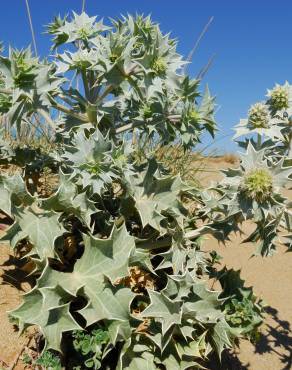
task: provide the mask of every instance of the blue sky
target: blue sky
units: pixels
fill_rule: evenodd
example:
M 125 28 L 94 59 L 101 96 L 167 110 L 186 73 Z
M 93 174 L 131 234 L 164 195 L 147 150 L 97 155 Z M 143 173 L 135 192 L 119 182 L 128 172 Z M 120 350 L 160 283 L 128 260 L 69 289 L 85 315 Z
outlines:
M 194 76 L 207 62 L 211 55 L 216 54 L 214 63 L 205 78 L 203 83 L 208 83 L 211 92 L 217 96 L 218 112 L 216 117 L 221 131 L 217 135 L 218 139 L 213 147 L 217 147 L 222 152 L 234 151 L 237 147 L 231 143 L 232 129 L 239 119 L 245 117 L 250 104 L 263 99 L 267 89 L 273 86 L 277 82 L 282 83 L 286 80 L 292 80 L 292 29 L 291 25 L 292 15 L 292 2 L 288 0 L 268 1 L 258 0 L 141 0 L 86 0 L 86 11 L 91 15 L 99 15 L 105 17 L 113 17 L 121 14 L 137 12 L 147 14 L 151 13 L 154 20 L 160 23 L 162 28 L 166 32 L 171 31 L 173 36 L 179 39 L 179 50 L 183 55 L 187 55 L 204 26 L 210 17 L 214 15 L 214 20 L 208 32 L 203 39 L 188 71 Z M 32 41 L 25 6 L 25 0 L 10 0 L 1 2 L 0 25 L 0 40 L 3 40 L 5 45 L 10 44 L 19 48 L 24 47 Z M 44 34 L 44 25 L 50 22 L 54 15 L 59 14 L 63 15 L 71 10 L 81 11 L 82 0 L 29 0 L 36 35 L 38 50 L 41 55 L 47 55 L 50 45 L 50 41 L 48 36 Z M 210 142 L 210 138 L 205 138 L 204 143 Z

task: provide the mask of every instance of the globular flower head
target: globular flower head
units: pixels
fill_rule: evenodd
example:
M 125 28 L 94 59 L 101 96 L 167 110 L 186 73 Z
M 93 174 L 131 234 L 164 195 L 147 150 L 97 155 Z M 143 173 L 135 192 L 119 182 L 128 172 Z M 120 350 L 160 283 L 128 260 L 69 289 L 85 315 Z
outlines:
M 264 168 L 256 168 L 247 173 L 243 178 L 243 180 L 240 186 L 240 190 L 249 198 L 261 202 L 269 198 L 273 193 L 273 178 L 271 174 L 268 169 Z
M 145 119 L 151 118 L 152 113 L 151 106 L 148 104 L 144 104 L 141 108 L 140 110 L 141 116 Z
M 10 48 L 9 52 L 9 57 L 11 61 L 10 66 L 11 66 L 12 86 L 6 86 L 8 87 L 24 89 L 30 88 L 33 84 L 35 78 L 39 72 L 39 66 L 40 66 L 38 58 L 33 57 L 30 48 L 19 50 Z
M 156 74 L 159 75 L 160 75 L 166 72 L 167 66 L 166 62 L 165 61 L 162 57 L 157 57 L 159 58 L 154 59 L 152 63 L 151 67 Z
M 280 85 L 276 84 L 276 85 L 272 90 L 268 91 L 268 95 L 267 96 L 269 97 L 268 104 L 269 104 L 271 109 L 275 112 L 281 110 L 289 108 L 289 87 L 288 83 L 283 84 L 285 85 Z
M 138 15 L 136 19 L 136 32 L 135 36 L 143 31 L 146 34 L 152 31 L 154 31 L 155 27 L 157 27 L 158 26 L 154 23 L 152 21 L 150 16 L 144 17 L 142 15 Z
M 189 113 L 189 118 L 194 121 L 199 121 L 200 119 L 200 114 L 197 110 L 193 109 L 191 109 Z
M 12 105 L 12 99 L 9 95 L 5 94 L 0 94 L 0 114 L 4 114 L 8 112 L 10 109 Z M 1 87 L 1 83 L 0 85 Z
M 225 198 L 220 201 L 223 203 L 225 202 L 231 214 L 238 212 L 242 214 L 245 219 L 249 219 L 255 217 L 262 217 L 263 214 L 275 214 L 277 207 L 282 207 L 284 200 L 287 199 L 282 196 L 282 189 L 290 182 L 289 177 L 292 173 L 292 167 L 283 167 L 284 158 L 275 163 L 269 163 L 265 157 L 265 148 L 257 151 L 251 143 L 249 143 L 245 154 L 241 154 L 241 160 L 239 168 L 224 171 L 225 177 L 221 184 L 225 192 Z
M 269 125 L 269 121 L 270 117 L 268 107 L 263 103 L 259 102 L 251 106 L 248 113 L 248 124 L 253 128 L 267 128 Z

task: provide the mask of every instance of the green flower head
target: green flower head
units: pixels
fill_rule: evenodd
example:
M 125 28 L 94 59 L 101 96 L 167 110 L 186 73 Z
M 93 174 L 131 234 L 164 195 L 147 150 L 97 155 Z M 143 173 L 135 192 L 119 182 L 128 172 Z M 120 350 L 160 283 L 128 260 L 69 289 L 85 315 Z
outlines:
M 258 168 L 253 170 L 252 170 L 245 175 L 243 179 L 242 183 L 240 187 L 247 197 L 261 202 L 267 199 L 272 195 L 273 191 L 273 179 L 271 174 L 268 169 L 262 168 Z
M 6 94 L 0 94 L 0 113 L 5 114 L 3 113 L 7 113 L 10 109 L 12 105 L 12 100 L 11 96 L 10 96 Z
M 289 183 L 292 171 L 292 167 L 283 167 L 283 159 L 271 164 L 265 157 L 265 148 L 258 150 L 249 141 L 246 152 L 240 155 L 241 162 L 237 169 L 224 170 L 225 177 L 221 184 L 226 193 L 225 200 L 232 214 L 235 212 L 241 212 L 245 219 L 251 218 L 260 211 L 274 213 L 279 204 L 285 200 L 281 194 L 282 189 Z
M 276 111 L 289 108 L 289 88 L 288 84 L 286 84 L 282 86 L 281 85 L 277 85 L 271 90 L 270 90 L 268 94 L 269 98 L 268 102 L 272 110 Z
M 193 109 L 189 112 L 189 116 L 191 120 L 195 121 L 199 121 L 200 119 L 200 113 L 194 109 Z
M 30 48 L 21 50 L 13 49 L 10 50 L 9 54 L 11 61 L 11 73 L 13 81 L 13 87 L 21 88 L 25 88 L 30 87 L 33 83 L 35 77 L 38 73 L 39 62 L 37 58 L 32 57 L 32 54 Z
M 90 35 L 91 34 L 90 30 L 85 28 L 86 27 L 82 27 L 77 31 L 77 35 L 78 35 L 80 39 L 87 39 Z
M 255 104 L 250 107 L 248 114 L 248 123 L 251 127 L 256 128 L 264 128 L 268 127 L 269 123 L 269 117 L 270 119 L 268 107 L 263 103 L 260 102 Z
M 141 107 L 140 112 L 141 114 L 144 119 L 146 119 L 151 118 L 152 112 L 150 105 L 146 104 L 145 104 Z
M 159 75 L 160 75 L 166 72 L 167 66 L 166 62 L 165 61 L 162 57 L 159 57 L 153 60 L 151 67 L 156 74 Z
M 136 24 L 138 29 L 139 29 L 145 33 L 147 33 L 146 34 L 150 32 L 154 29 L 155 25 L 152 21 L 149 15 L 148 17 L 139 16 L 136 19 Z

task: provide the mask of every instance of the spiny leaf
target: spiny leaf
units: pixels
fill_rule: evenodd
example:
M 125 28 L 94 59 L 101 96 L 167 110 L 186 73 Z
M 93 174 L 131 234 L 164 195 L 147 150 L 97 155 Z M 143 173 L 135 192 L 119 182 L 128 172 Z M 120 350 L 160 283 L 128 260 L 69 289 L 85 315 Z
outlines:
M 52 349 L 60 352 L 60 345 L 63 333 L 65 332 L 82 329 L 76 322 L 73 318 L 69 310 L 70 305 L 69 303 L 62 306 L 60 306 L 50 309 L 48 312 L 47 322 L 42 325 L 42 330 L 44 335 L 46 339 L 46 349 Z
M 222 351 L 226 348 L 230 348 L 232 347 L 232 343 L 233 337 L 234 337 L 236 332 L 233 330 L 231 328 L 225 321 L 219 321 L 214 327 L 212 331 L 212 339 L 214 342 L 216 350 L 220 358 L 221 358 Z
M 151 302 L 150 304 L 141 314 L 142 317 L 150 317 L 158 319 L 162 325 L 162 334 L 164 335 L 173 325 L 181 323 L 181 315 L 182 317 L 181 308 L 181 302 L 174 302 L 165 295 L 161 293 L 154 291 L 149 290 L 148 292 Z
M 129 185 L 129 191 L 135 203 L 135 207 L 139 213 L 143 227 L 149 225 L 160 231 L 161 227 L 160 223 L 166 216 L 168 214 L 178 219 L 181 224 L 183 217 L 182 210 L 183 208 L 179 201 L 179 195 L 186 186 L 181 181 L 180 177 L 174 177 L 170 176 L 164 177 L 158 177 L 157 170 L 157 166 L 155 162 L 151 161 L 146 172 L 142 176 L 136 177 L 131 177 L 131 182 Z
M 69 214 L 73 214 L 86 224 L 86 226 L 90 227 L 91 215 L 98 212 L 94 204 L 88 197 L 84 192 L 79 193 L 76 185 L 69 175 L 65 175 L 61 170 L 59 176 L 60 184 L 56 193 L 49 197 L 41 201 L 42 207 L 47 210 L 53 210 L 57 212 Z
M 59 221 L 59 215 L 53 212 L 48 212 L 40 214 L 35 213 L 28 209 L 23 211 L 18 212 L 16 219 L 21 230 L 20 237 L 21 235 L 22 239 L 24 234 L 29 240 L 34 248 L 30 254 L 37 254 L 39 258 L 43 260 L 49 257 L 54 258 L 56 254 L 54 248 L 56 239 L 62 235 L 66 231 L 62 225 Z

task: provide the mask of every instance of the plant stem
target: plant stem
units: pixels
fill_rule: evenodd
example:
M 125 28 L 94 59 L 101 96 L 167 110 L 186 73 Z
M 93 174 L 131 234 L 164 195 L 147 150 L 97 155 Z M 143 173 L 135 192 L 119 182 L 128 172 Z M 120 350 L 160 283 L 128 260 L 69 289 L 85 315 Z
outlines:
M 97 99 L 96 103 L 98 104 L 99 103 L 113 90 L 115 86 L 111 84 L 107 86 L 103 92 Z
M 50 140 L 48 134 L 41 126 L 41 122 L 37 114 L 35 112 L 34 116 L 36 123 L 34 123 L 31 119 L 30 124 L 46 138 L 49 143 Z
M 135 123 L 134 121 L 134 123 L 130 123 L 117 128 L 115 131 L 116 134 L 119 134 L 132 129 L 136 127 L 138 127 L 144 124 L 144 122 Z
M 179 121 L 181 119 L 181 115 L 177 114 L 175 115 L 171 115 L 167 116 L 168 119 L 172 121 Z
M 13 91 L 9 89 L 1 88 L 0 89 L 0 93 L 4 94 L 8 94 L 8 95 L 13 93 Z
M 287 158 L 292 158 L 292 133 L 289 134 L 288 147 L 288 151 Z
M 118 134 L 119 134 L 137 127 L 141 126 L 145 124 L 145 122 L 133 122 L 119 127 L 115 129 L 115 133 Z M 180 115 L 170 115 L 166 118 L 174 122 L 178 122 L 181 117 Z
M 56 126 L 54 122 L 51 118 L 49 114 L 44 109 L 40 108 L 38 109 L 37 110 L 37 111 L 45 120 L 48 124 L 54 131 L 56 130 Z
M 213 21 L 214 20 L 214 16 L 212 16 L 208 21 L 206 25 L 204 27 L 201 33 L 197 39 L 193 48 L 190 52 L 187 58 L 187 60 L 188 64 L 185 65 L 184 70 L 184 74 L 186 74 L 188 66 L 190 63 L 193 57 L 193 56 L 197 49 L 199 45 L 201 40 L 206 33 L 210 25 Z
M 137 247 L 140 248 L 149 250 L 153 250 L 166 247 L 170 247 L 172 242 L 172 238 L 170 237 L 167 238 L 159 240 L 148 240 L 138 241 L 137 243 Z
M 262 142 L 262 138 L 260 134 L 258 134 L 257 137 L 257 149 L 259 150 L 261 148 Z
M 31 14 L 29 5 L 28 0 L 25 0 L 26 4 L 27 11 L 29 23 L 30 25 L 30 27 L 32 38 L 34 48 L 35 56 L 39 55 L 38 54 L 37 50 L 35 34 L 33 26 Z
M 52 103 L 52 107 L 72 117 L 74 117 L 82 121 L 83 122 L 89 122 L 87 118 L 84 114 L 81 114 L 77 112 L 75 112 L 70 109 L 66 107 L 61 104 L 60 104 L 55 101 Z
M 168 237 L 160 240 L 148 240 L 138 241 L 137 243 L 137 247 L 149 250 L 153 250 L 166 247 L 170 247 L 172 243 L 172 237 Z M 186 240 L 187 239 L 191 240 L 196 238 L 201 235 L 201 233 L 204 229 L 204 227 L 200 227 L 200 228 L 186 232 L 184 236 Z
M 132 78 L 130 74 L 128 74 L 127 77 L 129 82 L 137 93 L 140 99 L 143 101 L 145 100 L 145 98 L 141 92 L 141 91 L 136 81 Z
M 191 240 L 196 238 L 201 235 L 201 231 L 203 231 L 204 227 L 202 227 L 195 230 L 192 230 L 185 233 L 185 235 L 184 235 L 186 239 L 190 239 Z
M 83 68 L 81 72 L 82 78 L 85 94 L 85 96 L 88 101 L 91 102 L 91 96 L 88 84 L 88 78 L 87 80 L 86 70 L 84 69 Z

